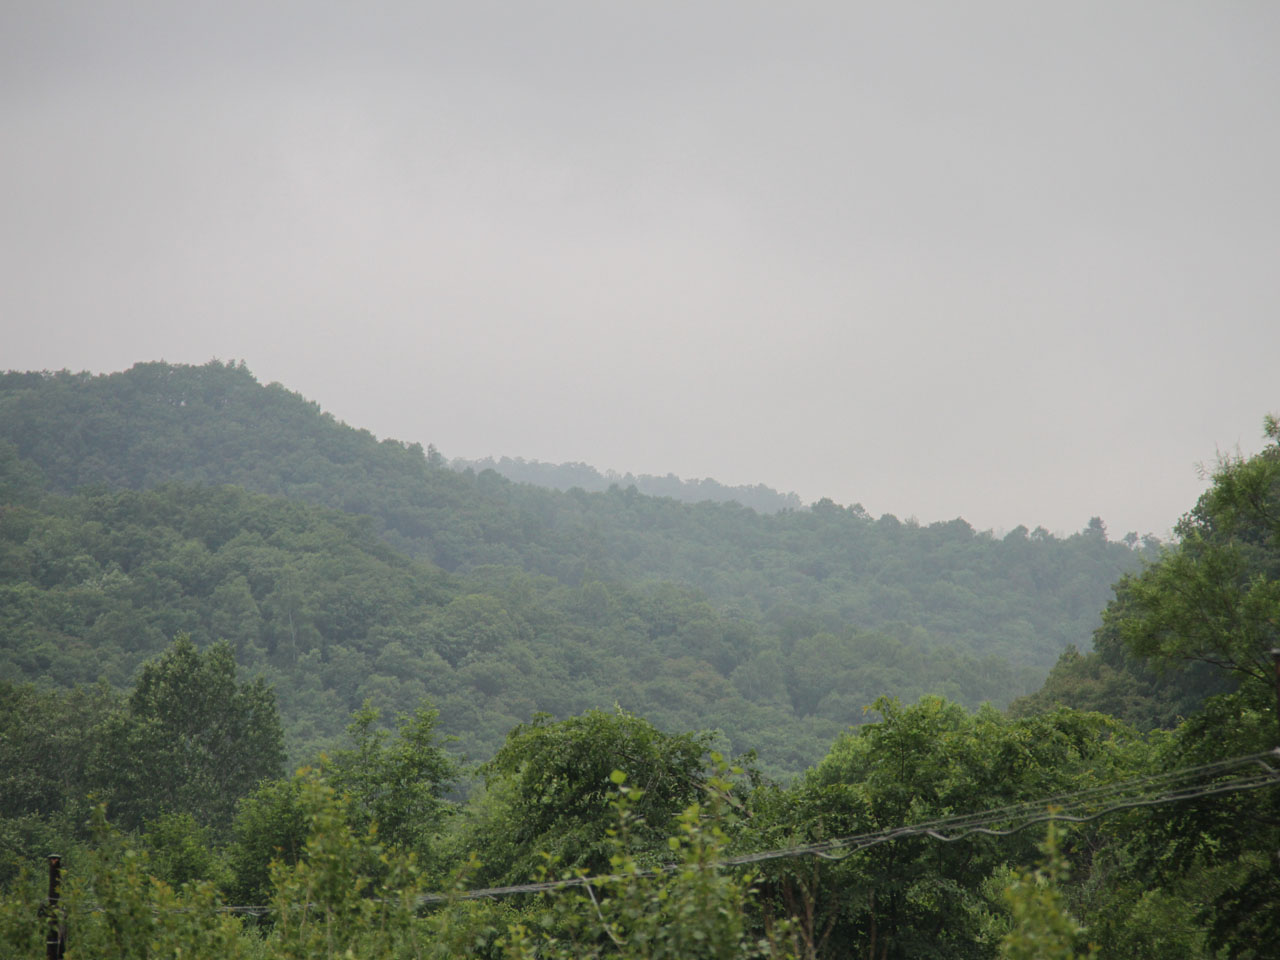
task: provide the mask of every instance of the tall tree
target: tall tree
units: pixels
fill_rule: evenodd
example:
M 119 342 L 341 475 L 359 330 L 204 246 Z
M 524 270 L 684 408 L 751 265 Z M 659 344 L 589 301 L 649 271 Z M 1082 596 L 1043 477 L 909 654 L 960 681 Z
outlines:
M 376 824 L 379 841 L 430 859 L 431 841 L 454 811 L 454 805 L 444 797 L 459 775 L 459 763 L 447 753 L 437 732 L 438 712 L 424 703 L 412 714 L 399 715 L 395 736 L 378 726 L 379 712 L 367 701 L 354 715 L 347 730 L 355 746 L 335 752 L 325 770 L 335 788 L 350 795 L 350 815 L 357 828 Z
M 1112 605 L 1106 616 L 1134 656 L 1169 665 L 1202 661 L 1265 684 L 1273 677 L 1270 650 L 1280 645 L 1280 421 L 1268 415 L 1264 429 L 1270 443 L 1253 458 L 1223 458 L 1214 474 L 1212 486 L 1177 527 L 1180 543 L 1140 575 L 1125 577 L 1117 591 L 1121 602 Z
M 1157 741 L 1159 767 L 1173 769 L 1270 751 L 1276 744 L 1276 701 L 1270 651 L 1280 645 L 1280 424 L 1274 416 L 1265 418 L 1266 447 L 1254 456 L 1221 459 L 1210 488 L 1178 526 L 1180 542 L 1139 576 L 1126 578 L 1117 588 L 1117 600 L 1105 612 L 1103 634 L 1115 637 L 1129 655 L 1164 671 L 1190 665 L 1230 678 L 1235 689 L 1208 697 L 1167 740 Z M 1108 896 L 1099 911 L 1119 957 L 1221 956 L 1258 957 L 1271 955 L 1280 937 L 1280 884 L 1273 852 L 1280 843 L 1280 798 L 1275 790 L 1259 790 L 1136 812 L 1107 852 Z M 1147 954 L 1141 942 L 1143 931 L 1158 927 L 1164 935 L 1176 920 L 1187 950 L 1175 953 L 1169 942 Z
M 112 819 L 129 827 L 164 813 L 188 812 L 204 824 L 229 825 L 237 800 L 251 791 L 262 780 L 280 775 L 284 762 L 283 738 L 273 693 L 260 678 L 246 683 L 237 683 L 235 658 L 229 644 L 219 642 L 201 653 L 187 636 L 181 634 L 162 655 L 146 663 L 124 710 L 107 720 L 96 763 L 96 775 L 110 803 Z
M 593 710 L 557 723 L 545 714 L 512 730 L 502 748 L 483 769 L 487 793 L 467 842 L 477 849 L 489 879 L 527 880 L 547 864 L 544 855 L 550 855 L 558 867 L 580 867 L 592 872 L 607 873 L 612 847 L 608 840 L 615 821 L 610 804 L 616 793 L 615 771 L 621 771 L 636 793 L 633 840 L 657 848 L 664 844 L 677 814 L 702 797 L 707 737 L 693 734 L 665 734 L 645 719 L 624 713 Z

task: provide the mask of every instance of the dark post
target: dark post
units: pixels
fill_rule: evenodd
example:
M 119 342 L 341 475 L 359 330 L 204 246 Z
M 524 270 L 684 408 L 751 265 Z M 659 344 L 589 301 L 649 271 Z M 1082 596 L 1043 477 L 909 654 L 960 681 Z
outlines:
M 64 955 L 66 947 L 66 930 L 59 907 L 60 901 L 60 887 L 61 855 L 51 854 L 47 857 L 49 865 L 49 879 L 48 896 L 43 913 L 47 919 L 48 927 L 46 938 L 46 960 L 60 960 Z
M 1275 685 L 1277 705 L 1277 719 L 1280 724 L 1280 648 L 1272 648 L 1271 655 L 1273 659 L 1275 672 Z

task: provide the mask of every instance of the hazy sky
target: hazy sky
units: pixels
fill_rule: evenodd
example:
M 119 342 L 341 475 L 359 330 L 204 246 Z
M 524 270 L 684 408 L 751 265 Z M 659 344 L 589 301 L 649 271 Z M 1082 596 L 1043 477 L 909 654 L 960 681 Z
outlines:
M 120 370 L 140 360 L 244 359 L 262 382 L 277 380 L 376 435 L 433 443 L 447 456 L 506 455 L 776 487 L 927 521 L 963 516 L 981 530 L 1025 524 L 1070 533 L 1100 514 L 1113 534 L 1166 531 L 1206 485 L 1196 468 L 1220 451 L 1259 449 L 1262 415 L 1280 406 L 1280 5 L 1273 2 L 926 3 L 591 2 L 327 3 L 5 0 L 0 18 L 0 368 Z

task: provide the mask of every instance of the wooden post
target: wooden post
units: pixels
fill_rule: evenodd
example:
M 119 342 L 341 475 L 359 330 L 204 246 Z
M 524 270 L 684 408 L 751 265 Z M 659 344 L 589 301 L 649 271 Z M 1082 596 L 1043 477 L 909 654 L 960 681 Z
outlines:
M 46 937 L 46 960 L 60 960 L 65 955 L 67 934 L 60 908 L 60 889 L 61 855 L 51 853 L 47 858 L 49 866 L 49 878 L 48 895 L 43 913 L 47 919 L 48 927 Z
M 1275 686 L 1277 705 L 1277 720 L 1280 724 L 1280 648 L 1272 648 L 1271 653 L 1274 662 L 1275 678 Z

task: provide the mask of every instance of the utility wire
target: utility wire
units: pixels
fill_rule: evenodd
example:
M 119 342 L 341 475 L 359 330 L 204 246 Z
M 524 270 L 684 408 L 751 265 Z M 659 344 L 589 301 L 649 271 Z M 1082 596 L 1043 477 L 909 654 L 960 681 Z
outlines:
M 1234 767 L 1253 762 L 1264 768 L 1258 772 L 1224 781 L 1196 786 L 1167 786 L 1153 795 L 1122 798 L 1129 788 L 1151 778 L 1118 784 L 1102 793 L 1102 788 L 1054 797 L 959 817 L 946 818 L 829 840 L 798 847 L 734 856 L 722 861 L 727 865 L 745 864 L 802 855 L 812 855 L 829 859 L 843 859 L 851 853 L 886 842 L 913 837 L 922 837 L 948 843 L 979 835 L 1002 837 L 1013 835 L 1033 825 L 1054 821 L 1080 823 L 1089 822 L 1122 810 L 1155 806 L 1220 794 L 1248 791 L 1280 783 L 1280 771 L 1266 763 L 1266 759 L 1280 759 L 1280 751 L 1230 761 Z M 1110 805 L 1090 810 L 1101 799 L 1111 799 Z M 994 824 L 1008 824 L 1003 829 Z
M 808 856 L 839 861 L 854 853 L 887 842 L 916 837 L 950 844 L 977 835 L 1005 838 L 1038 824 L 1056 821 L 1075 823 L 1091 822 L 1116 812 L 1280 785 L 1280 747 L 1270 751 L 1035 799 L 962 815 L 945 817 L 812 843 L 730 856 L 705 866 L 712 869 Z M 422 894 L 415 901 L 418 906 L 465 900 L 497 898 L 518 894 L 548 892 L 566 888 L 599 886 L 641 877 L 654 877 L 680 869 L 680 864 L 669 864 L 635 873 L 580 877 L 455 892 Z M 218 908 L 224 912 L 252 915 L 267 915 L 274 908 L 264 905 L 237 905 Z M 1204 780 L 1231 774 L 1230 779 Z
M 977 833 L 995 836 L 1009 836 L 1035 824 L 1052 821 L 1087 822 L 1124 809 L 1153 806 L 1212 795 L 1255 789 L 1280 783 L 1280 770 L 1267 761 L 1280 761 L 1280 749 L 1269 752 L 1039 799 L 961 816 L 955 816 L 803 845 L 731 856 L 709 866 L 734 866 L 809 855 L 838 860 L 858 850 L 894 840 L 920 836 L 951 843 Z M 587 878 L 574 878 L 444 894 L 428 894 L 418 898 L 421 904 L 541 892 L 593 883 L 597 885 L 622 880 L 627 876 L 611 875 Z M 1176 781 L 1226 772 L 1246 766 L 1258 766 L 1258 772 L 1231 780 L 1197 787 L 1173 787 Z M 1068 812 L 1089 803 L 1095 804 L 1107 798 L 1116 798 L 1110 805 L 1086 814 Z M 1120 800 L 1121 795 L 1143 788 L 1159 787 L 1163 790 L 1151 796 Z M 640 874 L 653 876 L 678 869 L 678 865 L 668 865 Z M 991 824 L 1022 820 L 1004 829 L 994 829 Z
M 1280 784 L 1280 748 L 1271 751 L 1063 794 L 965 815 L 949 817 L 809 844 L 726 857 L 708 867 L 734 866 L 805 856 L 842 859 L 853 852 L 886 842 L 915 836 L 945 842 L 953 842 L 978 834 L 1000 837 L 1011 835 L 1036 824 L 1053 821 L 1088 822 L 1125 809 L 1154 806 L 1215 795 L 1246 791 Z M 576 886 L 598 885 L 630 879 L 638 874 L 574 878 L 458 892 L 451 894 L 426 894 L 417 899 L 420 905 L 462 900 L 500 897 L 521 893 L 544 892 Z M 1253 772 L 1230 780 L 1196 786 L 1177 785 L 1179 781 L 1221 774 L 1247 767 L 1256 768 Z M 679 865 L 673 864 L 642 872 L 638 876 L 654 876 L 679 869 Z M 1112 803 L 1085 813 L 1084 808 L 1111 799 Z M 1145 787 L 1148 795 L 1121 799 Z M 1012 824 L 1001 830 L 993 824 Z

